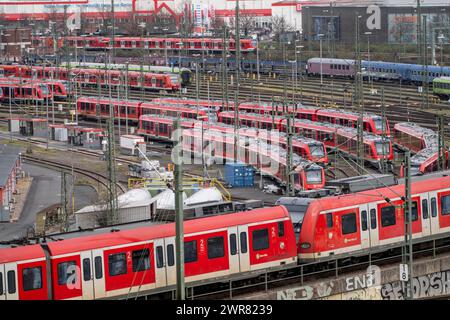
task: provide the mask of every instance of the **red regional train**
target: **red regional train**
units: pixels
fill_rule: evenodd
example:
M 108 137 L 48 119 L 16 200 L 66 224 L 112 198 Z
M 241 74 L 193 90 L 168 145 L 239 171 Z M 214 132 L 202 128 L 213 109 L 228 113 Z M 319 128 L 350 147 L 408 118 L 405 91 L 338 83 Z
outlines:
M 418 175 L 438 170 L 439 153 L 438 138 L 437 133 L 430 129 L 421 127 L 413 123 L 404 122 L 395 124 L 394 129 L 394 143 L 402 149 L 408 149 L 415 154 L 411 158 L 411 175 Z M 448 149 L 444 149 L 445 161 L 445 167 L 448 167 Z M 403 164 L 400 169 L 400 175 L 402 178 L 404 172 L 403 168 Z
M 287 153 L 285 149 L 276 145 L 269 144 L 265 141 L 247 136 L 240 136 L 238 142 L 237 155 L 237 159 L 242 162 L 252 166 L 259 170 L 264 174 L 270 176 L 284 186 L 287 179 L 286 167 L 287 159 Z M 226 132 L 219 132 L 213 129 L 202 133 L 200 128 L 183 130 L 183 151 L 187 152 L 191 157 L 197 155 L 203 155 L 207 159 L 221 159 L 225 162 L 230 161 L 234 161 L 234 134 Z M 325 185 L 325 176 L 324 169 L 318 165 L 302 158 L 293 152 L 292 159 L 293 182 L 295 190 L 305 190 L 322 189 Z M 204 146 L 202 153 L 202 145 Z
M 48 87 L 46 83 L 23 83 L 11 81 L 5 79 L 4 81 L 0 80 L 0 86 L 2 94 L 0 99 L 3 101 L 10 101 L 10 97 L 12 101 L 31 101 L 40 103 L 44 103 L 46 101 L 50 101 L 54 98 Z
M 176 118 L 171 118 L 149 115 L 144 115 L 139 118 L 139 126 L 137 132 L 150 138 L 167 141 L 171 139 L 173 130 L 173 123 Z M 302 137 L 293 137 L 292 143 L 293 151 L 302 157 L 310 161 L 321 164 L 327 164 L 329 160 L 325 149 L 325 145 L 321 142 L 313 139 Z M 239 128 L 239 135 L 261 139 L 271 144 L 278 144 L 286 149 L 287 138 L 283 132 L 272 132 L 267 130 L 251 128 Z M 203 127 L 205 131 L 234 132 L 234 127 L 225 125 L 220 123 L 214 124 L 208 124 L 204 123 Z M 189 120 L 185 118 L 181 122 L 181 126 L 186 129 L 195 127 L 200 128 L 202 123 L 193 120 Z
M 105 118 L 109 118 L 110 115 L 109 106 L 114 104 L 114 117 L 122 119 L 127 119 L 138 122 L 140 116 L 145 115 L 154 115 L 174 117 L 182 116 L 182 118 L 193 119 L 200 119 L 205 120 L 208 116 L 208 111 L 201 108 L 186 107 L 175 105 L 168 105 L 158 104 L 151 102 L 142 102 L 130 100 L 118 100 L 106 98 L 88 97 L 80 97 L 77 101 L 77 108 L 79 115 L 89 118 L 95 118 L 99 116 Z
M 0 299 L 12 300 L 51 299 L 85 299 L 126 298 L 128 294 L 149 292 L 153 290 L 170 289 L 176 282 L 175 223 L 167 223 L 129 229 L 114 227 L 115 233 L 108 229 L 94 231 L 91 235 L 76 234 L 58 235 L 58 240 L 36 245 L 13 248 L 0 249 Z M 251 273 L 256 274 L 269 270 L 275 270 L 297 263 L 296 244 L 292 224 L 287 211 L 284 207 L 279 206 L 185 221 L 184 226 L 185 235 L 184 244 L 185 280 L 187 284 L 200 283 Z
M 357 157 L 357 130 L 353 128 L 341 126 L 329 123 L 316 122 L 304 119 L 296 119 L 293 124 L 294 132 L 303 136 L 314 139 L 318 141 L 323 141 L 326 146 L 330 148 L 337 148 L 341 151 L 353 157 Z M 394 155 L 391 141 L 375 135 L 364 133 L 363 144 L 364 142 L 364 159 L 377 167 L 381 158 L 389 161 L 393 160 Z M 245 126 L 265 129 L 270 130 L 279 130 L 286 133 L 286 118 L 277 116 L 275 117 L 267 117 L 257 114 L 248 114 L 239 114 L 239 121 L 241 126 Z M 218 121 L 227 124 L 234 124 L 234 112 L 220 112 L 218 115 Z
M 98 85 L 98 83 L 105 85 L 126 85 L 136 88 L 142 88 L 150 90 L 166 90 L 170 91 L 179 90 L 181 84 L 178 78 L 173 77 L 169 74 L 161 74 L 145 72 L 131 71 L 127 73 L 119 70 L 103 70 L 93 69 L 73 68 L 69 69 L 61 67 L 25 66 L 21 65 L 0 65 L 0 72 L 6 77 L 14 76 L 20 78 L 49 79 L 56 79 L 69 81 L 73 81 L 80 84 L 91 85 Z M 128 76 L 125 80 L 126 74 Z
M 172 52 L 177 52 L 180 50 L 187 50 L 191 52 L 221 52 L 223 49 L 223 40 L 220 38 L 185 38 L 161 37 L 157 38 L 137 37 L 115 37 L 113 47 L 119 49 L 169 50 Z M 94 50 L 107 49 L 111 48 L 111 39 L 108 37 L 85 37 L 69 36 L 59 38 L 57 44 L 59 48 L 65 46 L 82 48 Z M 42 46 L 53 47 L 54 41 L 52 37 L 41 37 L 33 37 L 33 46 L 38 47 Z M 240 39 L 240 52 L 244 53 L 253 52 L 256 48 L 253 44 L 253 39 Z M 234 39 L 229 39 L 227 46 L 227 50 L 232 51 L 236 50 Z
M 306 106 L 299 104 L 295 106 L 290 106 L 284 107 L 276 104 L 272 106 L 271 104 L 260 102 L 245 102 L 239 104 L 239 111 L 264 115 L 284 116 L 286 111 L 293 113 L 297 119 L 307 119 L 313 121 L 327 122 L 343 126 L 356 128 L 359 117 L 358 113 L 345 110 L 326 108 L 319 108 L 310 106 Z M 211 108 L 222 111 L 229 111 L 234 109 L 234 103 L 229 101 L 228 106 L 228 110 L 223 110 L 225 109 L 221 101 L 196 100 L 192 99 L 166 98 L 154 99 L 156 100 L 169 103 L 195 106 L 197 105 Z M 383 135 L 383 124 L 382 117 L 371 113 L 365 113 L 363 117 L 363 130 L 367 132 L 379 135 Z M 391 134 L 388 119 L 384 125 L 385 134 L 388 138 Z
M 10 77 L 8 78 L 0 78 L 0 82 L 3 82 L 7 83 L 9 82 L 14 83 L 18 83 L 41 84 L 46 84 L 48 88 L 52 95 L 52 98 L 56 99 L 65 100 L 67 97 L 67 92 L 66 85 L 63 81 L 55 80 L 32 80 L 28 78 L 20 78 Z
M 187 284 L 215 282 L 232 277 L 244 277 L 261 272 L 283 270 L 297 263 L 321 261 L 363 256 L 402 246 L 404 242 L 404 185 L 399 185 L 347 195 L 313 199 L 303 199 L 304 203 L 291 213 L 283 206 L 273 207 L 196 219 L 185 222 L 185 271 Z M 58 235 L 57 240 L 49 240 L 40 244 L 0 249 L 0 300 L 61 299 L 84 299 L 127 298 L 129 293 L 152 294 L 152 290 L 171 291 L 175 282 L 175 223 L 147 226 L 127 225 Z M 412 210 L 411 214 L 413 237 L 417 243 L 446 238 L 450 235 L 450 177 L 448 173 L 421 177 L 412 181 Z

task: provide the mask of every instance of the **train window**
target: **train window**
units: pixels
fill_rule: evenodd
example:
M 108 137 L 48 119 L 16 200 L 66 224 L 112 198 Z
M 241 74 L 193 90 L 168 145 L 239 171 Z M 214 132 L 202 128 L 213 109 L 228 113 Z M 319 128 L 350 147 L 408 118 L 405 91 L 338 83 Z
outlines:
M 436 198 L 432 197 L 434 198 L 431 198 L 431 215 L 432 217 L 436 217 L 437 215 L 437 207 Z
M 418 219 L 418 203 L 417 201 L 413 201 L 411 202 L 412 216 L 412 221 L 417 221 Z M 405 219 L 408 219 L 408 217 L 406 213 L 405 215 Z
M 284 222 L 278 222 L 278 235 L 279 237 L 283 237 L 285 232 L 284 231 Z
M 157 246 L 156 249 L 156 262 L 157 268 L 162 268 L 164 264 L 163 250 L 162 246 Z
M 148 270 L 150 269 L 150 264 L 149 251 L 148 249 L 144 249 L 142 250 L 137 250 L 132 252 L 132 268 L 133 272 L 138 272 Z
M 362 211 L 361 212 L 361 223 L 362 231 L 366 231 L 368 229 L 367 218 L 367 212 L 368 211 L 364 210 Z
M 422 202 L 422 213 L 423 219 L 428 219 L 428 203 L 427 199 L 423 199 Z
M 236 234 L 230 234 L 230 254 L 232 255 L 236 255 L 237 251 L 237 243 Z
M 187 263 L 193 262 L 197 261 L 197 241 L 195 240 L 187 242 L 184 243 L 184 262 Z
M 23 290 L 26 291 L 34 290 L 43 288 L 42 287 L 42 268 L 40 267 L 35 267 L 31 268 L 26 268 L 22 270 Z
M 344 235 L 354 233 L 357 231 L 356 219 L 356 215 L 355 213 L 351 213 L 349 214 L 345 214 L 341 216 L 342 226 L 342 234 Z
M 100 256 L 96 256 L 94 260 L 95 268 L 95 278 L 97 279 L 101 279 L 103 277 L 102 268 L 102 258 Z
M 268 230 L 269 229 L 265 228 L 263 229 L 255 230 L 252 232 L 252 236 L 253 250 L 255 251 L 264 250 L 269 248 L 269 237 Z
M 371 229 L 375 229 L 377 228 L 376 215 L 376 209 L 372 209 L 371 208 L 370 213 Z
M 441 199 L 441 210 L 442 210 L 441 214 L 444 215 L 450 215 L 450 195 L 446 195 L 448 196 L 442 196 Z
M 327 213 L 326 216 L 326 220 L 327 228 L 332 228 L 333 226 L 332 213 Z
M 167 262 L 169 266 L 173 266 L 175 261 L 174 258 L 174 248 L 173 244 L 169 244 L 168 246 L 167 244 Z
M 247 233 L 245 232 L 241 232 L 240 235 L 240 248 L 241 253 L 247 253 Z
M 73 286 L 76 282 L 76 267 L 77 269 L 76 261 L 69 261 L 65 262 L 62 262 L 57 265 L 57 269 L 58 285 L 67 285 L 72 284 Z
M 109 275 L 111 276 L 115 276 L 124 274 L 128 273 L 127 272 L 126 253 L 120 253 L 116 254 L 110 254 L 108 257 Z
M 16 293 L 16 288 L 15 271 L 13 270 L 11 270 L 7 272 L 7 280 L 8 290 L 8 294 L 12 294 Z
M 0 272 L 0 296 L 4 294 L 3 285 L 3 274 L 4 273 Z
M 83 279 L 84 281 L 88 281 L 91 280 L 91 263 L 90 258 L 84 258 L 83 261 Z
M 396 211 L 394 206 L 386 206 L 381 209 L 381 223 L 382 227 L 386 227 L 391 226 L 396 224 L 396 218 L 395 211 Z
M 213 237 L 208 239 L 207 242 L 208 259 L 210 259 L 219 258 L 224 256 L 224 239 L 223 235 L 218 237 Z

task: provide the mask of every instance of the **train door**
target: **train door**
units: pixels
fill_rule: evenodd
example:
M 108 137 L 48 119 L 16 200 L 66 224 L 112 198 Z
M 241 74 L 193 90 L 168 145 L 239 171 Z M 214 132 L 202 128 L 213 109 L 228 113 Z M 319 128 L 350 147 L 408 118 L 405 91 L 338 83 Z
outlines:
M 248 249 L 249 243 L 248 226 L 239 226 L 238 229 L 239 235 L 238 244 L 239 260 L 240 272 L 243 272 L 250 271 L 250 262 L 249 247 Z
M 107 262 L 108 261 L 103 261 L 104 259 L 103 254 L 103 250 L 99 249 L 101 250 L 93 250 L 92 253 L 94 269 L 94 298 L 96 299 L 103 298 L 106 296 L 105 287 L 105 280 L 106 276 L 105 271 L 105 267 L 104 267 Z
M 422 220 L 422 236 L 430 236 L 431 232 L 431 220 L 430 215 L 428 195 L 426 194 L 424 195 L 423 196 L 422 194 L 420 206 L 421 204 L 421 217 L 418 218 Z
M 0 265 L 0 301 L 5 300 L 6 300 L 6 289 L 5 274 L 5 270 L 4 265 Z
M 94 300 L 94 279 L 93 270 L 92 251 L 80 252 L 81 267 L 82 283 L 82 296 L 83 300 Z
M 175 246 L 175 239 L 173 236 L 172 238 L 168 238 L 164 240 L 166 256 L 166 277 L 167 285 L 174 285 L 176 282 L 176 267 Z
M 18 290 L 19 290 L 18 285 L 17 264 L 17 263 L 13 262 L 15 263 L 9 263 L 4 265 L 4 269 L 5 289 L 4 288 L 5 294 L 5 299 L 8 300 L 17 300 L 19 299 Z
M 229 230 L 228 231 L 229 239 L 228 237 L 229 247 L 229 270 L 230 274 L 238 273 L 240 272 L 239 263 L 238 239 L 238 236 L 237 227 L 231 227 L 227 229 Z
M 367 207 L 368 207 L 368 226 L 370 230 L 369 236 L 370 238 L 370 247 L 372 248 L 378 246 L 379 242 L 379 231 L 378 233 L 379 228 L 377 218 L 377 207 L 376 203 L 369 203 Z
M 440 232 L 440 228 L 438 210 L 438 201 L 437 192 L 430 192 L 429 194 L 428 192 L 428 197 L 430 209 L 430 220 L 431 234 L 434 235 L 438 234 Z
M 165 255 L 165 250 L 164 239 L 159 239 L 154 241 L 154 258 L 155 264 L 154 262 L 155 268 L 155 284 L 157 288 L 166 286 L 167 284 L 166 269 L 167 264 L 165 261 L 166 253 Z
M 360 222 L 360 226 L 361 230 L 360 229 L 361 235 L 361 249 L 366 249 L 370 247 L 370 230 L 369 221 L 368 216 L 369 218 L 369 212 L 367 204 L 359 207 Z

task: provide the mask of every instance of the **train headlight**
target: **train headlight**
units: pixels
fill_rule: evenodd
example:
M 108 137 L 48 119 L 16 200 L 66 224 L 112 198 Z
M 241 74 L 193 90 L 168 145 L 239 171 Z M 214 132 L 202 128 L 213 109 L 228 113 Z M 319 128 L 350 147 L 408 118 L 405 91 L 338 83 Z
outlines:
M 301 243 L 300 247 L 303 249 L 309 249 L 311 246 L 311 244 L 306 242 L 307 243 Z
M 281 244 L 279 245 L 280 247 L 280 249 L 284 249 L 285 248 L 285 244 L 283 241 L 279 243 Z

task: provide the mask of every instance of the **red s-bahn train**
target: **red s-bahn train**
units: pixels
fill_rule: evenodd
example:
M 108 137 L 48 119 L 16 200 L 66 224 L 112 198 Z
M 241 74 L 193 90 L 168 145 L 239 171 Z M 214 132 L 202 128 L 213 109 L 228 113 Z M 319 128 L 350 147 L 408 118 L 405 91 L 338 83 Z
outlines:
M 0 86 L 2 94 L 0 98 L 3 101 L 10 101 L 10 97 L 12 101 L 31 101 L 40 103 L 44 103 L 46 101 L 50 101 L 54 98 L 48 87 L 46 83 L 23 83 L 12 81 L 6 80 L 0 80 Z
M 247 136 L 240 136 L 237 142 L 237 160 L 252 166 L 266 175 L 271 176 L 284 186 L 287 179 L 287 153 L 285 149 L 277 145 L 269 144 L 265 141 Z M 183 149 L 190 157 L 203 155 L 209 163 L 212 159 L 221 159 L 223 162 L 234 161 L 234 134 L 227 132 L 219 132 L 214 129 L 208 130 L 202 134 L 201 128 L 196 127 L 196 129 L 183 129 Z M 325 175 L 324 170 L 321 166 L 302 158 L 293 152 L 292 159 L 293 182 L 295 190 L 303 190 L 322 189 L 325 185 Z
M 326 108 L 319 108 L 310 106 L 306 106 L 299 104 L 295 106 L 290 106 L 284 107 L 276 104 L 272 106 L 271 104 L 260 102 L 245 102 L 239 104 L 239 112 L 255 113 L 263 115 L 285 116 L 285 110 L 292 114 L 299 119 L 307 119 L 313 121 L 326 122 L 346 127 L 357 128 L 357 125 L 359 117 L 358 113 L 345 110 Z M 222 111 L 227 111 L 234 110 L 234 103 L 229 101 L 227 110 L 221 101 L 198 100 L 192 99 L 166 98 L 154 99 L 156 100 L 169 103 L 195 106 L 197 105 L 211 108 Z M 378 135 L 382 135 L 384 130 L 385 135 L 389 138 L 391 134 L 387 118 L 383 127 L 383 121 L 382 117 L 371 113 L 364 113 L 363 120 L 363 130 L 370 133 Z
M 137 132 L 150 138 L 167 141 L 171 139 L 173 130 L 173 123 L 176 118 L 169 118 L 156 115 L 144 115 L 139 118 L 139 126 Z M 302 137 L 293 137 L 292 143 L 293 151 L 302 157 L 310 161 L 321 164 L 327 164 L 329 161 L 325 146 L 322 142 L 313 139 Z M 239 135 L 249 137 L 261 139 L 271 144 L 278 144 L 286 149 L 287 140 L 286 135 L 282 132 L 274 132 L 262 129 L 248 128 L 239 128 Z M 220 123 L 214 124 L 204 123 L 203 127 L 205 131 L 213 131 L 234 133 L 234 127 L 225 125 Z M 194 120 L 183 118 L 181 122 L 181 126 L 186 129 L 196 127 L 201 129 L 201 123 Z
M 0 249 L 0 299 L 14 300 L 47 299 L 89 299 L 126 298 L 128 294 L 150 292 L 154 290 L 168 289 L 176 283 L 175 223 L 153 225 L 130 229 L 115 227 L 116 233 L 106 229 L 92 233 L 92 235 L 70 234 L 58 236 L 62 240 L 16 248 Z M 268 269 L 274 270 L 297 263 L 296 245 L 293 228 L 288 212 L 284 207 L 272 207 L 187 221 L 184 224 L 185 236 L 184 243 L 185 279 L 187 284 L 200 283 L 251 273 L 257 274 Z
M 52 98 L 57 99 L 63 100 L 67 98 L 67 92 L 66 85 L 63 81 L 55 80 L 33 80 L 29 78 L 23 78 L 9 77 L 7 78 L 0 78 L 0 82 L 9 83 L 9 82 L 14 83 L 40 84 L 46 84 L 48 88 L 52 95 Z
M 316 122 L 304 119 L 295 119 L 293 125 L 294 133 L 323 142 L 328 148 L 336 148 L 345 153 L 353 157 L 357 157 L 357 130 L 353 128 L 341 126 L 329 123 Z M 391 141 L 375 135 L 364 133 L 363 139 L 364 147 L 364 160 L 378 167 L 380 159 L 391 161 L 394 157 Z M 286 118 L 278 116 L 272 117 L 256 114 L 247 113 L 239 115 L 239 121 L 241 126 L 245 126 L 265 129 L 270 130 L 279 130 L 286 133 Z M 234 124 L 234 112 L 220 112 L 218 115 L 218 121 L 227 124 Z
M 430 129 L 421 127 L 413 123 L 404 122 L 395 124 L 394 129 L 394 143 L 402 149 L 409 149 L 412 153 L 416 153 L 411 157 L 411 175 L 418 175 L 438 170 L 439 153 L 438 134 Z M 445 157 L 444 165 L 444 169 L 448 167 L 448 149 L 444 148 L 443 152 Z M 404 172 L 403 167 L 403 163 L 400 169 L 400 175 L 402 178 Z
M 178 52 L 180 49 L 192 52 L 221 52 L 223 49 L 223 40 L 220 38 L 187 38 L 161 37 L 157 38 L 139 37 L 115 37 L 113 47 L 119 49 L 130 49 L 161 50 L 169 50 L 172 52 Z M 107 49 L 111 48 L 111 39 L 108 37 L 87 37 L 70 36 L 58 38 L 57 45 L 60 49 L 62 46 L 83 48 L 92 50 Z M 42 46 L 53 47 L 54 41 L 52 37 L 41 37 L 33 37 L 33 46 L 38 47 Z M 253 52 L 256 48 L 253 44 L 253 39 L 240 39 L 240 52 L 244 53 Z M 232 52 L 236 50 L 235 42 L 234 38 L 227 41 L 227 50 Z
M 161 74 L 145 72 L 129 71 L 128 73 L 118 70 L 104 70 L 94 69 L 72 68 L 68 69 L 64 67 L 23 66 L 21 65 L 0 65 L 0 72 L 6 77 L 12 76 L 20 78 L 49 79 L 56 79 L 75 82 L 80 84 L 91 85 L 110 85 L 127 85 L 136 88 L 142 88 L 150 90 L 166 90 L 170 91 L 179 90 L 181 84 L 177 77 L 172 77 L 168 74 Z
M 99 117 L 109 118 L 110 114 L 109 108 L 112 104 L 114 107 L 114 117 L 122 119 L 127 119 L 137 122 L 142 115 L 154 115 L 174 117 L 179 117 L 189 119 L 198 119 L 205 120 L 208 116 L 208 110 L 204 110 L 204 108 L 199 108 L 199 109 L 187 106 L 171 105 L 167 105 L 160 103 L 146 102 L 142 102 L 130 100 L 119 100 L 106 98 L 90 97 L 80 97 L 77 101 L 77 110 L 80 115 L 89 118 L 95 118 Z
M 188 284 L 213 282 L 234 277 L 243 277 L 261 272 L 283 270 L 293 264 L 356 257 L 379 252 L 404 245 L 404 235 L 403 184 L 348 195 L 328 197 L 320 199 L 299 199 L 305 202 L 289 211 L 281 206 L 202 218 L 185 222 L 185 273 Z M 61 299 L 90 299 L 125 298 L 131 293 L 150 294 L 159 291 L 171 291 L 175 282 L 175 228 L 174 223 L 160 225 L 144 226 L 129 225 L 58 235 L 55 241 L 50 238 L 41 244 L 0 249 L 0 300 Z M 411 214 L 413 235 L 416 242 L 423 242 L 450 237 L 450 176 L 443 174 L 426 176 L 412 181 L 412 210 Z

